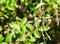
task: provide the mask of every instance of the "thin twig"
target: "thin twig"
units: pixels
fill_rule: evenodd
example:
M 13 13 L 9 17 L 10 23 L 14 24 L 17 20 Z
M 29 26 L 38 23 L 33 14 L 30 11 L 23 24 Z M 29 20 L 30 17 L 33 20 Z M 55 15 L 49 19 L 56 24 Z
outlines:
M 43 37 L 44 43 L 45 44 L 46 44 L 45 36 L 43 32 L 41 32 Z
M 47 32 L 45 32 L 46 36 L 50 39 L 48 40 L 52 40 L 50 36 L 49 36 Z

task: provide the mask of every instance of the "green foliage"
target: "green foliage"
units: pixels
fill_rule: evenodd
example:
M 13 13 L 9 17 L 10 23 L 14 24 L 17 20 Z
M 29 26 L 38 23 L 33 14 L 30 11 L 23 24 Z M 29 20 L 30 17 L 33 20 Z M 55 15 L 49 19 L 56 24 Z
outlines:
M 17 42 L 21 42 L 25 44 L 36 44 L 34 43 L 39 44 L 44 44 L 44 42 L 40 42 L 40 40 L 39 42 L 40 38 L 42 38 L 42 34 L 40 33 L 44 32 L 48 32 L 49 30 L 50 28 L 51 30 L 51 27 L 49 23 L 50 22 L 51 23 L 53 23 L 49 21 L 50 17 L 52 21 L 53 18 L 57 20 L 55 21 L 58 23 L 56 23 L 58 26 L 59 22 L 57 21 L 58 19 L 59 21 L 58 16 L 60 17 L 60 0 L 42 0 L 42 2 L 38 0 L 0 0 L 0 43 L 3 44 L 8 44 L 12 43 L 15 44 L 15 42 L 19 41 Z M 48 37 L 49 36 L 45 37 L 48 38 Z M 39 40 L 37 40 L 38 38 Z M 55 16 L 57 17 L 54 17 Z
M 2 27 L 0 25 L 0 31 L 2 31 Z
M 0 43 L 3 41 L 3 37 L 0 33 Z
M 5 42 L 11 42 L 12 38 L 12 34 L 7 34 L 6 37 Z

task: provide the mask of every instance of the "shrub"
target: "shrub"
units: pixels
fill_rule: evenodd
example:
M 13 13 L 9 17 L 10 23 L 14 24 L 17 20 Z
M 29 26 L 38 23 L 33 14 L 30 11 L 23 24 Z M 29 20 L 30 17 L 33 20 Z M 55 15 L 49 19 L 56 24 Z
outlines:
M 19 43 L 20 44 L 21 43 L 21 44 L 35 44 L 36 43 L 36 44 L 46 44 L 46 41 L 52 40 L 49 34 L 51 34 L 52 35 L 50 31 L 52 31 L 52 33 L 56 33 L 56 32 L 53 32 L 57 30 L 54 30 L 55 28 L 58 29 L 59 26 L 59 16 L 60 16 L 60 0 L 0 0 L 0 44 L 10 44 L 10 43 L 17 44 Z M 54 31 L 51 30 L 54 30 Z M 57 27 L 56 27 L 57 26 Z M 55 36 L 54 36 L 55 37 Z M 41 39 L 42 38 L 42 39 Z M 43 39 L 43 40 L 42 40 Z

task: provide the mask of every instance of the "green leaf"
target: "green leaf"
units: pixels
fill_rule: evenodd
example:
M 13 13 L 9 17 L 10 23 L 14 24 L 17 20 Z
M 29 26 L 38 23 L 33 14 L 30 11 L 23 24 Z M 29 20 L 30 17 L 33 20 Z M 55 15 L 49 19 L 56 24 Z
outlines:
M 26 26 L 24 25 L 20 28 L 22 28 L 22 31 L 23 33 L 27 31 L 26 28 Z
M 5 41 L 6 42 L 11 42 L 12 40 L 12 34 L 10 33 L 11 34 L 7 34 Z
M 47 26 L 43 28 L 45 29 L 43 30 L 47 31 L 51 28 L 48 26 Z
M 42 44 L 44 44 L 44 42 L 39 43 Z
M 58 0 L 51 0 L 52 3 L 56 2 Z
M 13 5 L 9 5 L 6 7 L 10 10 L 15 10 L 15 7 Z
M 20 31 L 20 26 L 17 24 L 13 22 L 8 24 L 10 25 L 9 26 L 14 29 L 16 29 Z
M 35 10 L 35 6 L 31 5 L 29 5 L 30 10 Z
M 35 19 L 36 29 L 39 27 L 40 21 L 36 16 Z
M 25 0 L 21 0 L 22 4 L 24 1 Z
M 53 7 L 52 5 L 53 9 L 57 9 L 58 7 L 58 5 L 54 3 L 53 2 Z
M 20 34 L 17 38 L 17 41 L 24 41 L 25 39 L 24 34 Z
M 35 38 L 40 38 L 41 36 L 39 32 L 37 31 L 35 31 L 34 34 Z
M 9 44 L 7 42 L 3 42 L 0 44 Z
M 36 40 L 31 34 L 30 37 L 29 41 L 31 42 L 35 42 Z
M 32 44 L 30 42 L 26 42 L 26 44 Z
M 7 6 L 9 4 L 10 0 L 6 0 Z
M 0 43 L 3 41 L 3 37 L 0 33 Z
M 28 0 L 25 0 L 25 5 L 27 6 L 29 4 Z
M 39 3 L 36 7 L 36 9 L 40 8 L 43 4 L 44 6 L 44 3 Z
M 31 42 L 35 42 L 36 40 L 36 38 L 31 35 L 27 38 L 26 37 L 26 42 L 31 43 Z
M 6 3 L 6 0 L 0 0 L 2 4 L 3 3 Z
M 40 31 L 44 31 L 44 29 L 43 26 L 39 27 L 38 31 L 39 30 Z
M 8 19 L 8 16 L 6 15 L 3 16 Z
M 27 18 L 26 17 L 22 19 L 21 22 L 21 26 L 25 24 L 27 22 Z
M 13 4 L 13 6 L 16 2 L 16 0 L 11 0 L 11 4 Z
M 47 31 L 51 28 L 48 26 L 42 26 L 37 30 L 42 31 Z
M 15 32 L 17 34 L 21 32 L 19 24 L 17 24 L 14 22 L 10 23 L 9 24 L 9 25 L 12 29 L 13 27 L 13 29 Z
M 35 29 L 34 28 L 31 24 L 27 23 L 26 26 L 31 30 Z
M 55 1 L 58 2 L 56 3 L 60 5 L 60 0 Z
M 2 26 L 0 26 L 0 31 L 2 31 Z
M 51 1 L 49 0 L 44 0 L 48 3 Z
M 5 7 L 3 6 L 1 6 L 1 10 L 4 11 L 5 9 Z

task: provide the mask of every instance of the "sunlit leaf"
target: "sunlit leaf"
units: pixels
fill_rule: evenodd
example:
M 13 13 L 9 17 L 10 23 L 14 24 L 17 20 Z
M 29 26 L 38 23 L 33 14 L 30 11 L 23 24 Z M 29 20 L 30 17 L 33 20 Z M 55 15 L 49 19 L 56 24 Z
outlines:
M 47 31 L 51 28 L 48 26 L 44 27 L 45 29 L 45 31 Z
M 27 22 L 27 18 L 26 17 L 22 19 L 21 22 L 21 26 L 25 24 Z
M 3 37 L 1 33 L 0 36 L 0 44 L 3 40 Z
M 44 3 L 39 3 L 36 7 L 36 9 L 40 8 L 43 4 L 44 6 Z
M 44 42 L 39 43 L 42 44 L 44 44 Z
M 22 34 L 17 37 L 17 41 L 24 41 L 25 39 L 24 34 Z
M 35 38 L 40 38 L 41 36 L 39 32 L 37 31 L 35 31 L 34 34 Z
M 13 23 L 9 23 L 9 26 L 14 29 L 20 30 L 20 26 L 18 24 L 11 22 Z
M 44 28 L 42 26 L 37 30 L 41 31 L 44 31 Z
M 9 42 L 12 41 L 12 34 L 10 33 L 11 34 L 7 34 L 5 41 L 5 42 Z
M 3 42 L 0 44 L 9 44 L 7 42 Z
M 26 28 L 26 26 L 24 25 L 20 28 L 22 28 L 22 31 L 23 33 L 27 31 Z
M 10 5 L 6 7 L 10 10 L 14 10 L 15 9 L 13 5 L 12 6 Z
M 54 3 L 53 2 L 53 6 L 51 6 L 55 9 L 59 8 L 58 7 L 58 5 Z
M 27 23 L 26 26 L 31 30 L 35 29 L 34 28 L 31 24 Z
M 21 0 L 22 4 L 24 1 L 25 0 Z
M 55 1 L 60 5 L 60 0 Z
M 7 6 L 9 4 L 9 0 L 6 0 Z
M 36 40 L 31 34 L 30 37 L 29 41 L 31 42 L 35 42 Z

